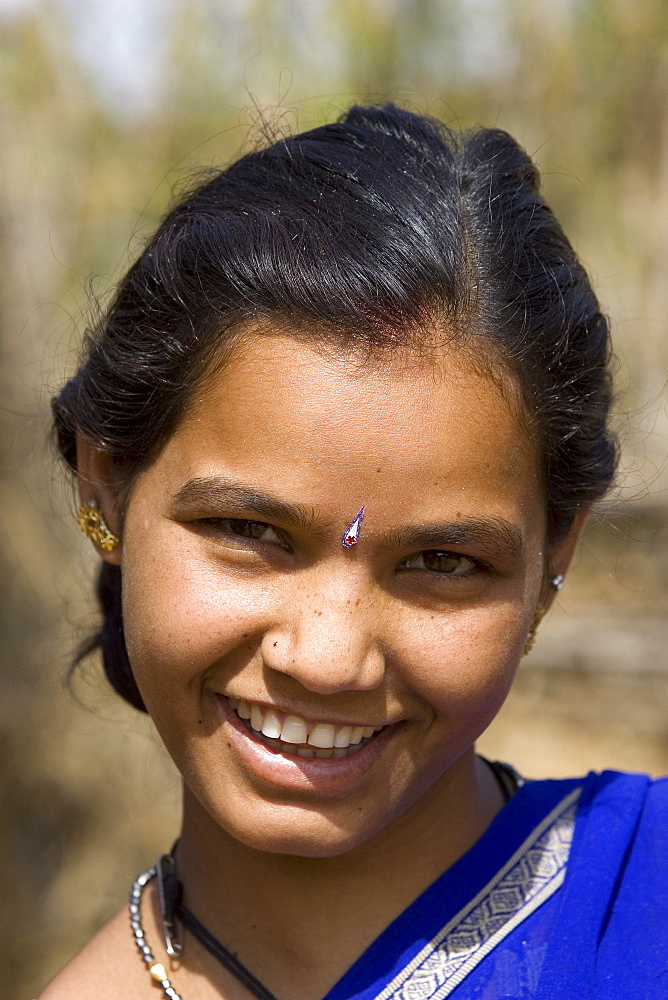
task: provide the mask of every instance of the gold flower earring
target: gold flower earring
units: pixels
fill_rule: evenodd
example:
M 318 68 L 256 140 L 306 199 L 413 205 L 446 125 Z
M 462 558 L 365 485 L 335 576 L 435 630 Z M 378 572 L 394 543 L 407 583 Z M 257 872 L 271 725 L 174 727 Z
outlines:
M 105 551 L 111 553 L 119 544 L 120 540 L 109 528 L 99 508 L 96 500 L 92 499 L 89 503 L 82 504 L 79 508 L 78 515 L 78 523 L 83 533 Z

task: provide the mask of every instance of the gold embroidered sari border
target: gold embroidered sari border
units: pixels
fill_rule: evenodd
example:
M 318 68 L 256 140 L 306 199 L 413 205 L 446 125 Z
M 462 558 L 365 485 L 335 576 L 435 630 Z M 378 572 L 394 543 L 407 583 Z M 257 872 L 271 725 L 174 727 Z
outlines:
M 442 1000 L 458 986 L 475 966 L 505 937 L 545 902 L 563 884 L 573 833 L 578 802 L 582 788 L 577 788 L 562 799 L 543 819 L 481 891 L 460 910 L 377 996 L 375 1000 L 405 999 L 408 995 L 404 989 L 424 978 L 434 980 L 434 989 L 429 993 L 421 988 L 417 994 L 427 1000 Z M 510 897 L 512 903 L 521 886 L 522 899 L 502 922 L 501 926 L 488 933 L 484 931 L 481 911 L 486 903 L 493 904 L 494 894 Z M 528 878 L 508 879 L 516 870 L 520 869 L 534 847 L 538 854 Z M 424 976 L 419 972 L 425 965 Z

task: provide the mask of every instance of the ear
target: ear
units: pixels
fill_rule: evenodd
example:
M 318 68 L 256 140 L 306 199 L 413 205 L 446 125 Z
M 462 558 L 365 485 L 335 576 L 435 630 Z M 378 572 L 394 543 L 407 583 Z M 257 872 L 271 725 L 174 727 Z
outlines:
M 100 449 L 93 441 L 77 432 L 77 473 L 79 497 L 83 505 L 95 500 L 109 529 L 120 539 L 118 486 L 111 454 Z M 121 565 L 122 542 L 110 552 L 93 542 L 98 553 L 106 562 L 116 565 Z
M 555 545 L 550 547 L 548 565 L 549 577 L 547 581 L 546 592 L 543 602 L 543 607 L 547 612 L 558 592 L 549 583 L 550 579 L 555 576 L 560 575 L 565 577 L 575 552 L 590 512 L 588 508 L 577 513 L 570 528 L 565 537 Z

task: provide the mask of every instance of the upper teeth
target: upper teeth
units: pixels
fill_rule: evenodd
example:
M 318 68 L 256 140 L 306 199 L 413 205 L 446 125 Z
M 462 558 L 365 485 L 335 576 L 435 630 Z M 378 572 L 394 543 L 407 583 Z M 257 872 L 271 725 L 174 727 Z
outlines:
M 342 749 L 358 744 L 364 739 L 369 738 L 384 726 L 356 726 L 348 725 L 338 726 L 328 723 L 310 721 L 295 715 L 284 715 L 271 708 L 264 708 L 254 703 L 228 698 L 229 704 L 242 719 L 249 720 L 252 728 L 267 737 L 291 744 L 306 744 L 323 749 L 337 748 Z

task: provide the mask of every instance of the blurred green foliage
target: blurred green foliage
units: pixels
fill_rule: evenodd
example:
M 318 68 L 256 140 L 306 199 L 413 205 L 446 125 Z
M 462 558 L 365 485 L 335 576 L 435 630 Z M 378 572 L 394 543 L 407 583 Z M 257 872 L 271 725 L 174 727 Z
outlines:
M 5 524 L 0 539 L 0 731 L 3 819 L 0 823 L 0 929 L 3 997 L 28 998 L 121 902 L 131 876 L 175 830 L 178 782 L 155 746 L 149 727 L 92 686 L 85 697 L 94 714 L 71 705 L 60 684 L 73 643 L 91 620 L 86 598 L 95 565 L 68 519 L 72 498 L 44 447 L 50 390 L 72 369 L 92 291 L 103 299 L 169 202 L 174 186 L 189 181 L 195 168 L 223 163 L 271 133 L 309 127 L 336 116 L 352 101 L 392 99 L 461 127 L 476 123 L 500 125 L 518 136 L 543 169 L 545 190 L 591 273 L 616 327 L 622 401 L 633 413 L 624 486 L 648 508 L 665 506 L 667 426 L 664 389 L 668 359 L 668 283 L 665 276 L 668 226 L 668 6 L 658 0 L 251 0 L 145 3 L 160 34 L 144 39 L 146 60 L 160 46 L 159 70 L 142 100 L 108 91 L 113 76 L 143 79 L 141 53 L 129 64 L 114 56 L 102 33 L 92 61 L 81 56 L 76 5 L 41 0 L 10 16 L 0 12 L 0 498 Z M 635 551 L 633 607 L 666 613 L 665 524 L 647 550 Z M 629 590 L 615 599 L 610 567 L 594 548 L 579 590 L 581 606 L 610 600 L 628 608 Z

